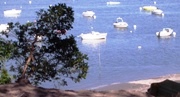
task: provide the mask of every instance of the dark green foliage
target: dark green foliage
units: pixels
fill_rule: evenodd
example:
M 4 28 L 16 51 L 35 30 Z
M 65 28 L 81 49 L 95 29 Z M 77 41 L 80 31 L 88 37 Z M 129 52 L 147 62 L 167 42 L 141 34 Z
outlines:
M 4 66 L 4 62 L 8 60 L 7 59 L 11 56 L 14 49 L 13 43 L 12 45 L 11 42 L 5 40 L 0 38 L 0 67 L 3 67 Z
M 3 40 L 5 39 L 0 39 L 0 84 L 6 84 L 11 82 L 11 78 L 9 74 L 8 73 L 8 72 L 5 68 L 5 63 L 8 59 L 8 58 L 12 56 L 12 53 L 14 49 L 14 46 L 8 41 Z
M 9 74 L 8 73 L 6 69 L 1 69 L 0 76 L 0 85 L 5 84 L 11 83 L 11 79 Z
M 37 84 L 38 84 L 45 81 L 58 80 L 63 85 L 67 85 L 66 80 L 67 78 L 71 79 L 76 82 L 79 82 L 80 80 L 85 78 L 87 73 L 88 67 L 87 61 L 88 59 L 87 55 L 84 54 L 80 52 L 78 48 L 75 39 L 74 35 L 66 36 L 66 31 L 73 29 L 72 25 L 74 21 L 74 12 L 71 7 L 66 6 L 66 4 L 58 4 L 54 6 L 50 6 L 48 10 L 45 10 L 41 9 L 41 10 L 37 12 L 37 18 L 36 22 L 30 22 L 26 24 L 14 23 L 9 23 L 9 30 L 14 33 L 17 37 L 18 41 L 14 41 L 13 43 L 17 49 L 15 50 L 13 55 L 11 59 L 16 60 L 15 65 L 10 68 L 14 71 L 15 71 L 19 72 L 17 76 L 18 77 L 24 76 L 29 79 L 32 83 Z M 42 42 L 38 42 L 38 36 L 42 36 Z M 25 74 L 23 75 L 24 70 Z M 24 67 L 27 66 L 27 68 Z

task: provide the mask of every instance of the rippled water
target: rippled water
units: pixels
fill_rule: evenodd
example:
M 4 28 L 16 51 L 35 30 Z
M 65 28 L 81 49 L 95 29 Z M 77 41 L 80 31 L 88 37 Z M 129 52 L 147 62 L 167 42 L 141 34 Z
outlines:
M 74 28 L 67 33 L 77 36 L 82 33 L 86 33 L 92 30 L 91 27 L 96 31 L 108 33 L 106 41 L 83 41 L 77 37 L 76 39 L 79 47 L 82 52 L 88 54 L 89 58 L 89 72 L 86 79 L 76 84 L 70 81 L 68 87 L 59 87 L 65 89 L 88 89 L 99 86 L 104 85 L 115 83 L 121 83 L 136 80 L 155 77 L 168 74 L 179 73 L 180 67 L 179 62 L 180 64 L 179 56 L 180 58 L 180 17 L 180 2 L 177 0 L 156 0 L 156 6 L 163 10 L 165 15 L 164 17 L 157 16 L 143 11 L 140 11 L 139 8 L 145 5 L 153 5 L 153 0 L 118 0 L 122 3 L 119 5 L 111 6 L 107 6 L 106 2 L 110 0 L 59 0 L 59 2 L 56 0 L 31 0 L 33 4 L 29 4 L 29 1 L 23 0 L 14 1 L 10 0 L 2 0 L 0 3 L 0 23 L 13 22 L 20 21 L 18 22 L 24 23 L 28 21 L 34 21 L 36 17 L 35 11 L 37 11 L 42 8 L 48 8 L 49 4 L 63 3 L 67 3 L 67 5 L 72 6 L 75 13 L 75 21 L 73 26 Z M 176 37 L 164 38 L 157 38 L 155 33 L 165 27 L 172 27 L 177 34 Z M 7 18 L 3 16 L 3 11 L 7 9 L 11 9 L 13 8 L 22 9 L 22 13 L 20 17 L 16 18 Z M 115 29 L 113 26 L 113 22 L 115 22 L 117 17 L 122 17 L 129 25 L 128 29 L 122 30 Z M 96 19 L 86 18 L 82 16 L 82 11 L 93 10 L 96 14 Z M 43 86 L 48 87 L 53 87 L 52 83 L 44 83 Z M 138 25 L 136 30 L 133 29 L 133 25 Z M 137 48 L 141 45 L 141 49 Z

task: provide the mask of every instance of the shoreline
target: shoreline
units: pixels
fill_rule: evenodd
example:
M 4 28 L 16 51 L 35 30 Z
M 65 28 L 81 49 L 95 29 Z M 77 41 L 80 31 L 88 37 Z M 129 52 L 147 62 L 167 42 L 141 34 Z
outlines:
M 105 85 L 89 89 L 90 90 L 100 91 L 115 90 L 121 90 L 132 91 L 147 92 L 147 90 L 151 87 L 149 86 L 153 83 L 156 83 L 161 82 L 167 79 L 178 82 L 180 82 L 180 74 L 178 73 L 176 74 L 170 74 L 166 75 L 153 78 L 139 80 L 127 82 L 128 83 L 116 83 L 108 85 Z
M 152 83 L 159 82 L 163 81 L 167 79 L 180 82 L 180 74 L 170 74 L 172 75 L 167 75 L 159 77 L 141 80 L 128 82 L 128 83 L 113 84 L 108 86 L 101 87 L 96 89 L 86 90 L 81 90 L 75 91 L 77 90 L 62 90 L 53 88 L 49 88 L 37 87 L 30 84 L 25 84 L 15 83 L 3 85 L 0 85 L 0 97 L 45 97 L 43 96 L 52 97 L 155 97 L 147 93 L 147 89 L 151 87 L 150 86 Z

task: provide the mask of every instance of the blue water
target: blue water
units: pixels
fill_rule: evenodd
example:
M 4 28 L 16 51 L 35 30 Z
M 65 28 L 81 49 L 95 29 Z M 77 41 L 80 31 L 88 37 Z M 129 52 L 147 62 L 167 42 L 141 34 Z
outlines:
M 162 76 L 162 75 L 178 73 L 180 72 L 180 60 L 178 59 L 180 56 L 180 17 L 180 0 L 157 0 L 156 6 L 163 10 L 165 15 L 164 17 L 157 16 L 143 11 L 140 11 L 139 8 L 145 5 L 153 5 L 153 0 L 116 0 L 122 3 L 119 5 L 111 6 L 107 6 L 106 2 L 110 0 L 43 0 L 31 0 L 33 4 L 29 4 L 29 0 L 20 0 L 16 1 L 10 0 L 0 0 L 0 23 L 14 22 L 18 21 L 22 23 L 29 21 L 34 21 L 36 17 L 35 12 L 42 8 L 47 9 L 49 5 L 53 4 L 62 3 L 66 3 L 67 5 L 72 7 L 75 13 L 75 21 L 73 25 L 74 28 L 67 33 L 72 35 L 77 36 L 82 33 L 87 33 L 92 30 L 91 27 L 96 31 L 108 33 L 106 41 L 94 42 L 90 42 L 82 41 L 79 37 L 76 38 L 78 46 L 81 51 L 89 56 L 89 69 L 87 77 L 79 83 L 69 82 L 68 86 L 64 87 L 56 85 L 57 88 L 66 89 L 74 89 L 76 90 L 93 88 L 98 86 L 107 85 L 114 83 L 122 83 L 131 81 L 136 80 Z M 165 27 L 169 27 L 173 29 L 177 33 L 176 37 L 164 38 L 157 38 L 155 33 Z M 11 8 L 22 9 L 21 17 L 15 18 L 7 18 L 3 16 L 3 11 L 7 9 L 13 9 Z M 128 29 L 123 30 L 119 30 L 113 27 L 113 22 L 115 22 L 117 17 L 122 17 L 129 25 Z M 96 14 L 96 19 L 86 18 L 82 16 L 82 11 L 93 10 Z M 54 87 L 54 83 L 45 83 L 41 85 L 44 87 Z M 133 29 L 133 25 L 138 25 L 136 30 Z M 141 49 L 137 48 L 141 45 Z

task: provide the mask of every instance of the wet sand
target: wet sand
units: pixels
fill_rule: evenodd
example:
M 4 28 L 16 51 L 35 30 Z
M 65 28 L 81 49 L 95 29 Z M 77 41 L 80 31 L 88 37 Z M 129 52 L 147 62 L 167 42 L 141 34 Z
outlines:
M 150 86 L 152 83 L 161 82 L 167 79 L 178 82 L 180 82 L 180 74 L 170 74 L 172 75 L 167 75 L 155 78 L 146 79 L 142 80 L 133 81 L 126 83 L 114 84 L 98 88 L 92 90 L 102 91 L 111 90 L 119 90 L 134 91 L 147 92 L 147 89 L 151 87 Z

